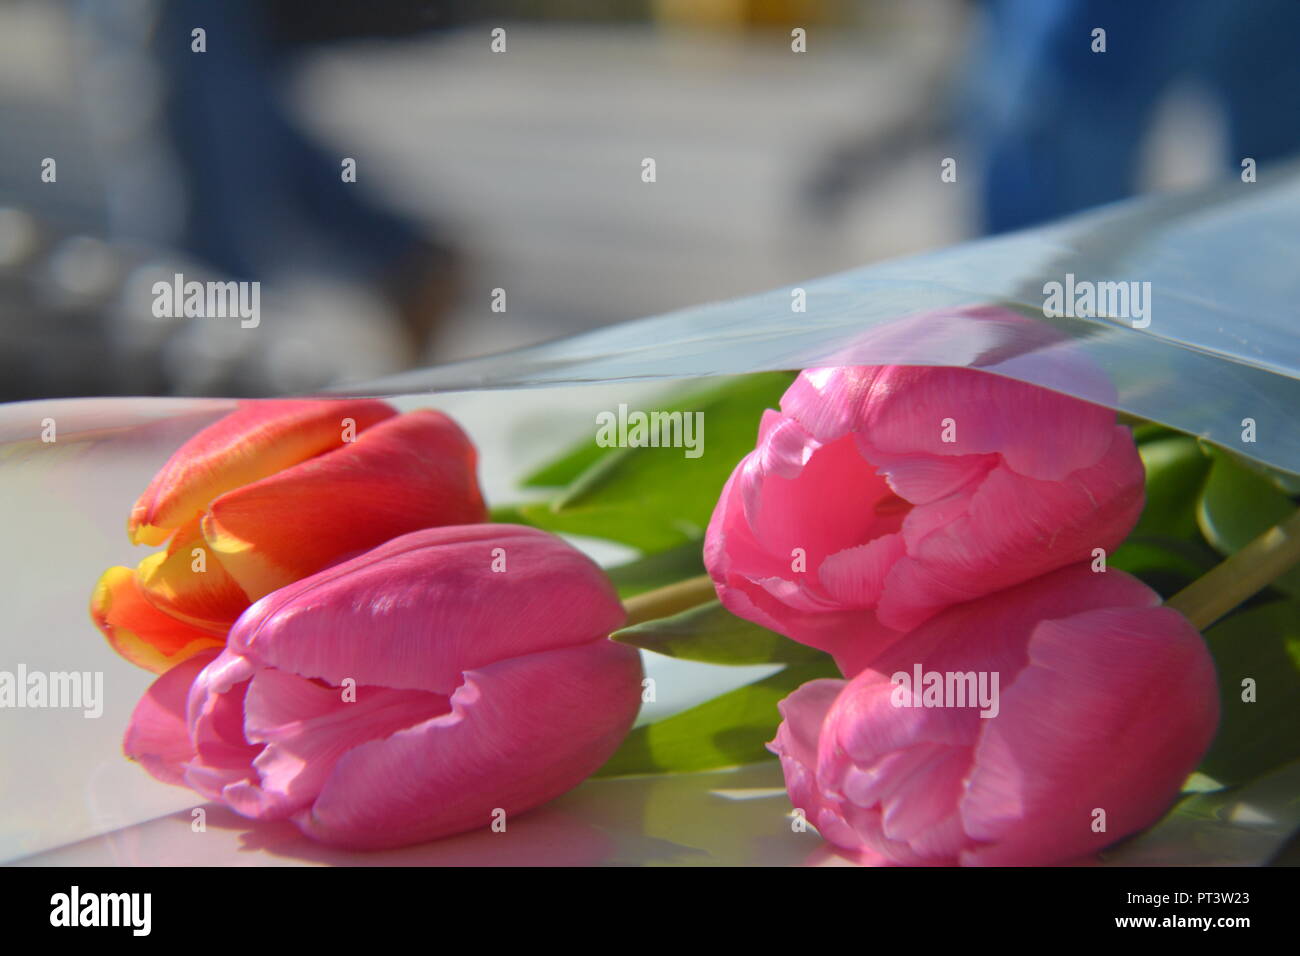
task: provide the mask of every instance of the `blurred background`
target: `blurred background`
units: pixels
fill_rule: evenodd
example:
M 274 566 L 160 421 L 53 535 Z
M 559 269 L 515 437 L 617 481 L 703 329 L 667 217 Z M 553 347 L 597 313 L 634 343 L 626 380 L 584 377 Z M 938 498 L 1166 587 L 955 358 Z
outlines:
M 0 0 L 0 400 L 97 395 L 263 395 L 305 391 L 557 338 L 610 323 L 754 292 L 988 233 L 1020 228 L 1144 191 L 1179 188 L 1241 174 L 1243 159 L 1265 165 L 1300 148 L 1300 2 L 1288 0 L 504 0 L 325 2 L 283 0 Z M 187 281 L 260 283 L 256 326 L 234 317 L 160 315 L 158 286 Z

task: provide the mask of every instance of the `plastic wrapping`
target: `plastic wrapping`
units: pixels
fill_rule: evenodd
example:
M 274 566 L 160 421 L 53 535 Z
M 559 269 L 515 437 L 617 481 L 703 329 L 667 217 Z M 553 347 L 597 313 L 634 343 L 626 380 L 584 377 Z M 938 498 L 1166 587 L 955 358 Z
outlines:
M 1300 169 L 1293 167 L 1266 175 L 1264 181 L 1119 204 L 1056 224 L 874 265 L 757 295 L 645 319 L 522 350 L 412 372 L 349 388 L 350 393 L 392 394 L 732 374 L 833 364 L 979 365 L 991 371 L 1050 387 L 1197 435 L 1281 469 L 1300 473 L 1300 431 L 1292 425 L 1300 397 Z M 1002 330 L 994 341 L 979 314 L 990 305 L 1016 311 L 1054 327 L 1109 375 L 1114 392 L 1056 378 L 1052 361 L 1022 361 L 1026 354 L 1042 355 L 1045 346 L 1029 327 Z M 1149 283 L 1149 313 L 1141 318 L 1044 317 L 1045 286 L 1052 281 L 1077 288 L 1101 282 Z M 929 334 L 868 334 L 917 316 L 927 317 Z M 1245 418 L 1255 422 L 1254 442 L 1241 441 Z M 993 350 L 1022 360 L 979 361 Z M 806 311 L 794 311 L 796 289 L 803 289 Z

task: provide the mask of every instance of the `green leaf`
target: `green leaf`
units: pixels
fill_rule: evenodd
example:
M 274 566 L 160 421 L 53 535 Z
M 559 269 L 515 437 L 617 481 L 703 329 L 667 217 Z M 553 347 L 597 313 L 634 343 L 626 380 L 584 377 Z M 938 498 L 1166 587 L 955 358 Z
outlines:
M 1244 786 L 1185 796 L 1161 821 L 1148 830 L 1102 853 L 1104 865 L 1125 866 L 1187 866 L 1262 865 L 1274 860 L 1300 826 L 1300 762 L 1292 763 Z
M 547 530 L 592 536 L 625 543 L 649 554 L 701 539 L 723 485 L 740 459 L 754 447 L 763 410 L 775 408 L 792 379 L 791 373 L 763 373 L 736 378 L 709 390 L 670 399 L 651 411 L 704 412 L 702 455 L 697 458 L 685 458 L 685 449 L 672 447 L 602 448 L 596 445 L 595 428 L 591 437 L 527 479 L 528 485 L 568 482 L 563 492 L 552 501 L 517 505 L 521 521 Z
M 607 575 L 614 583 L 622 599 L 700 575 L 705 573 L 700 542 L 693 541 L 677 547 L 648 555 L 626 564 L 607 569 Z
M 1293 497 L 1300 494 L 1300 475 L 1280 470 L 1245 456 L 1232 454 L 1220 451 L 1221 454 L 1226 454 L 1239 464 L 1266 479 L 1285 495 Z
M 655 723 L 637 728 L 626 738 L 622 746 L 595 775 L 601 777 L 672 772 L 692 772 L 746 764 L 773 758 L 764 745 L 774 737 L 781 718 L 776 704 L 804 682 L 818 678 L 840 676 L 829 656 L 823 655 L 823 660 L 790 666 L 775 674 Z
M 1268 477 L 1244 465 L 1234 456 L 1215 448 L 1212 452 L 1213 464 L 1198 506 L 1197 516 L 1200 528 L 1207 541 L 1224 555 L 1235 553 L 1259 535 L 1292 514 L 1297 506 Z M 1273 586 L 1290 595 L 1300 597 L 1300 567 L 1293 568 L 1275 581 Z
M 594 441 L 581 443 L 524 478 L 521 483 L 522 487 L 543 488 L 556 488 L 568 485 L 598 461 L 606 456 L 610 450 L 599 446 Z
M 1300 758 L 1300 601 L 1274 601 L 1233 615 L 1206 631 L 1206 639 L 1216 663 L 1220 682 L 1221 718 L 1218 734 L 1200 769 L 1223 783 L 1236 783 L 1253 778 L 1285 762 Z M 1243 681 L 1254 680 L 1255 702 L 1242 701 Z
M 1212 465 L 1195 439 L 1183 436 L 1157 438 L 1142 445 L 1139 451 L 1146 473 L 1145 493 L 1146 503 L 1134 533 L 1186 539 L 1199 538 L 1195 503 Z
M 1146 472 L 1145 507 L 1133 533 L 1108 559 L 1108 565 L 1134 574 L 1166 598 L 1171 596 L 1213 567 L 1220 558 L 1204 541 L 1197 524 L 1196 503 L 1212 463 L 1195 439 L 1165 430 L 1139 446 L 1139 450 Z
M 1185 437 L 1182 433 L 1161 424 L 1141 419 L 1120 411 L 1117 416 L 1120 423 L 1131 426 L 1135 442 L 1140 446 L 1150 441 L 1155 441 L 1173 437 Z
M 489 510 L 489 521 L 493 523 L 506 524 L 518 524 L 525 523 L 517 505 L 492 506 Z
M 1133 534 L 1108 558 L 1107 565 L 1134 575 L 1166 599 L 1180 591 L 1217 564 L 1214 552 L 1202 543 L 1157 536 L 1144 536 Z
M 645 622 L 614 632 L 611 636 L 614 640 L 675 658 L 730 665 L 746 665 L 772 663 L 802 663 L 825 659 L 825 653 L 799 643 L 734 615 L 715 600 L 672 616 Z

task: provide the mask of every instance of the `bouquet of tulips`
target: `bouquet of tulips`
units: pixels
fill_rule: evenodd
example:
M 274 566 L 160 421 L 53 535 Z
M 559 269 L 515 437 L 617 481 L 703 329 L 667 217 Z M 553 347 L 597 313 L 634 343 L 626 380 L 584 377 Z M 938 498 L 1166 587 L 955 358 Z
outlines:
M 150 773 L 257 820 L 292 820 L 308 837 L 357 850 L 398 846 L 491 826 L 570 790 L 589 776 L 709 770 L 779 758 L 796 827 L 810 825 L 840 853 L 862 863 L 914 865 L 1042 865 L 1081 862 L 1162 819 L 1196 771 L 1224 785 L 1244 783 L 1300 757 L 1300 677 L 1294 664 L 1300 549 L 1292 479 L 1227 450 L 1062 393 L 972 367 L 851 366 L 751 375 L 665 401 L 660 412 L 703 416 L 710 441 L 696 458 L 647 442 L 582 442 L 524 481 L 544 498 L 487 508 L 477 484 L 475 446 L 448 416 L 428 409 L 403 414 L 375 399 L 248 401 L 174 452 L 130 512 L 133 542 L 162 548 L 133 568 L 110 568 L 93 593 L 91 615 L 116 652 L 159 675 L 134 711 L 124 749 Z M 682 713 L 631 730 L 646 691 L 642 653 L 721 664 L 780 664 L 779 672 Z M 603 538 L 637 549 L 637 561 L 604 570 L 560 535 Z M 1053 375 L 1096 379 L 1099 371 L 1065 349 L 1053 355 Z

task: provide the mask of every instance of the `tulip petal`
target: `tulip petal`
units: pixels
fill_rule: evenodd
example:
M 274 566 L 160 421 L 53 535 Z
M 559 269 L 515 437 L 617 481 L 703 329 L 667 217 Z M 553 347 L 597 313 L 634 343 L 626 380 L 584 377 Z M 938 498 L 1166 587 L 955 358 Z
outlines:
M 814 453 L 822 446 L 795 418 L 783 416 L 774 410 L 769 409 L 764 411 L 760 424 L 758 443 L 747 464 L 753 472 L 747 484 L 765 475 L 775 475 L 788 480 L 795 479 Z
M 807 369 L 799 374 L 783 396 L 780 403 L 782 412 L 797 419 L 808 432 L 821 442 L 832 442 L 861 427 L 863 406 L 872 396 L 877 378 L 888 366 L 847 366 Z
M 1043 480 L 1059 480 L 1074 471 L 1095 464 L 1108 448 L 1115 419 L 1113 411 L 1051 390 L 977 369 L 899 365 L 806 370 L 781 399 L 782 412 L 795 416 L 814 437 L 827 443 L 852 430 L 860 433 L 864 445 L 884 456 L 954 456 L 999 454 L 1016 473 Z M 1089 393 L 1106 393 L 1104 376 L 1073 355 L 1037 356 L 1059 374 L 1086 382 Z M 1070 441 L 1043 441 L 1041 436 L 1052 434 L 1069 422 Z
M 882 594 L 886 578 L 894 565 L 905 553 L 904 539 L 901 534 L 886 534 L 867 543 L 832 554 L 821 563 L 818 575 L 823 587 L 841 608 L 868 608 L 876 606 Z
M 777 737 L 768 747 L 772 752 L 785 756 L 808 768 L 815 768 L 822 725 L 835 700 L 848 682 L 844 680 L 825 678 L 806 682 L 777 704 L 783 720 L 778 730 Z
M 920 706 L 920 689 L 915 687 L 912 706 L 899 706 L 895 697 L 896 688 L 890 676 L 876 671 L 874 665 L 854 678 L 853 690 L 828 718 L 825 728 L 828 737 L 823 743 L 822 760 L 830 759 L 827 753 L 846 755 L 859 769 L 870 770 L 874 780 L 878 772 L 872 769 L 879 762 L 894 755 L 930 745 L 941 748 L 968 747 L 976 741 L 979 713 L 971 708 L 925 708 Z M 884 800 L 891 796 L 899 774 L 881 774 L 869 789 L 858 791 L 855 801 Z M 905 651 L 906 641 L 892 647 L 885 657 L 896 658 Z M 911 668 L 900 666 L 897 670 L 911 677 Z M 858 780 L 858 786 L 863 787 L 868 781 Z
M 132 663 L 160 674 L 206 649 L 222 647 L 224 635 L 196 627 L 168 615 L 153 605 L 140 588 L 136 572 L 129 568 L 118 566 L 107 570 L 97 584 L 91 600 L 90 615 L 115 651 Z
M 251 679 L 256 670 L 254 663 L 226 647 L 195 678 L 187 703 L 187 725 L 195 756 L 185 770 L 185 782 L 207 799 L 222 800 L 227 788 L 256 778 L 251 763 L 261 750 L 260 745 L 250 744 L 244 733 L 244 702 Z
M 135 707 L 124 736 L 123 748 L 127 757 L 140 763 L 152 776 L 166 783 L 184 785 L 184 766 L 194 757 L 194 747 L 189 737 L 186 713 L 186 701 L 195 678 L 218 653 L 214 648 L 197 653 L 158 677 Z
M 241 402 L 235 411 L 194 435 L 171 456 L 136 503 L 127 526 L 132 542 L 158 546 L 220 494 L 256 481 L 344 444 L 345 420 L 352 419 L 357 435 L 397 412 L 385 402 L 376 400 L 258 400 Z
M 970 748 L 965 746 L 958 747 L 929 744 L 916 749 L 925 754 L 925 771 L 902 777 L 891 794 L 883 800 L 881 811 L 881 831 L 888 840 L 907 843 L 913 852 L 925 859 L 955 861 L 968 838 L 956 808 L 965 788 L 965 778 L 970 766 Z
M 343 556 L 366 550 L 395 537 L 421 528 L 483 521 L 487 515 L 476 480 L 476 451 L 461 429 L 446 415 L 426 408 L 384 421 L 342 446 L 273 475 L 221 495 L 211 505 L 202 525 L 205 539 L 240 586 L 254 600 L 317 571 Z
M 1091 560 L 1097 547 L 1108 553 L 1119 545 L 1137 520 L 1144 500 L 1143 467 L 1126 429 L 1112 427 L 1113 444 L 1099 462 L 1060 481 L 1039 481 L 1019 474 L 1004 466 L 995 467 L 977 488 L 963 490 L 954 498 L 914 508 L 902 526 L 908 554 L 891 571 L 877 613 L 884 624 L 899 630 L 911 630 L 941 608 L 982 595 L 1081 560 Z
M 889 752 L 868 767 L 852 766 L 845 771 L 840 785 L 844 797 L 831 797 L 854 835 L 842 844 L 848 848 L 863 847 L 894 862 L 909 865 L 954 865 L 969 841 L 956 808 L 970 762 L 970 746 L 948 746 L 920 740 L 906 749 Z
M 778 704 L 783 719 L 768 749 L 780 758 L 788 792 L 794 808 L 803 811 L 805 817 L 828 841 L 854 844 L 853 835 L 832 804 L 823 798 L 816 781 L 817 748 L 823 722 L 835 699 L 848 682 L 842 680 L 820 679 L 803 684 Z
M 257 819 L 281 819 L 308 806 L 316 798 L 339 758 L 357 745 L 389 735 L 450 711 L 450 700 L 444 695 L 366 686 L 350 688 L 355 696 L 349 701 L 341 689 L 272 669 L 260 670 L 251 680 L 245 700 L 244 736 L 250 743 L 266 745 L 252 762 L 258 780 L 242 780 L 223 789 L 222 798 L 239 813 Z
M 888 396 L 871 402 L 865 411 L 864 432 L 868 443 L 886 454 L 975 455 L 998 453 L 1014 472 L 1040 480 L 1060 480 L 1075 471 L 1094 465 L 1109 448 L 1115 420 L 1114 411 L 1048 389 L 977 370 L 954 368 L 891 366 L 875 380 L 875 395 Z M 1069 422 L 1069 441 L 1046 441 L 1042 438 L 1064 428 Z
M 1167 607 L 1110 607 L 1041 623 L 1029 643 L 1030 664 L 1002 694 L 1003 717 L 991 719 L 976 752 L 975 768 L 961 810 L 970 837 L 992 844 L 967 852 L 966 865 L 1023 865 L 1069 859 L 1095 852 L 1159 819 L 1211 742 L 1218 723 L 1218 695 L 1213 664 L 1198 633 L 1183 617 Z M 1098 810 L 1104 811 L 1105 829 L 1095 828 Z
M 367 685 L 450 694 L 462 683 L 462 672 L 500 660 L 548 649 L 585 644 L 618 628 L 626 616 L 607 577 L 588 557 L 551 534 L 519 525 L 482 524 L 432 528 L 408 534 L 276 591 L 250 608 L 231 630 L 230 647 L 263 665 L 340 685 L 346 677 Z M 499 552 L 500 572 L 493 572 L 494 552 Z
M 854 439 L 847 437 L 816 449 L 791 481 L 776 474 L 763 475 L 746 470 L 742 478 L 744 514 L 757 541 L 767 550 L 787 556 L 797 547 L 807 555 L 809 568 L 816 568 L 826 556 L 899 529 L 906 508 L 880 511 L 878 505 L 896 500 L 885 479 L 859 455 Z M 836 503 L 835 521 L 823 520 L 830 501 Z
M 166 550 L 142 560 L 136 575 L 147 600 L 163 612 L 202 629 L 225 633 L 249 604 L 249 598 L 225 569 L 215 555 L 209 553 L 196 518 L 177 531 Z
M 743 513 L 739 484 L 743 473 L 737 468 L 724 487 L 705 537 L 704 557 L 721 603 L 735 615 L 832 654 L 842 673 L 852 677 L 880 650 L 902 635 L 882 625 L 872 610 L 824 609 L 829 602 L 816 573 L 819 566 L 805 553 L 803 571 L 794 571 L 793 555 L 760 548 Z
M 369 849 L 402 845 L 474 829 L 487 830 L 503 811 L 506 825 L 518 814 L 565 792 L 594 772 L 616 748 L 636 717 L 642 673 L 639 655 L 632 649 L 603 639 L 586 644 L 505 660 L 468 673 L 451 698 L 451 712 L 379 740 L 360 745 L 341 757 L 311 810 L 296 815 L 294 821 L 309 836 L 333 845 Z
M 865 447 L 859 442 L 861 453 L 878 467 L 894 492 L 911 504 L 926 504 L 942 499 L 983 478 L 1000 461 L 996 455 L 933 456 L 927 455 L 888 455 Z

